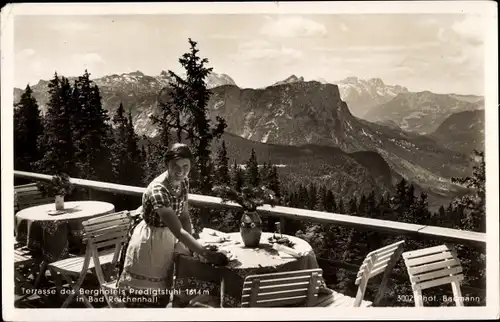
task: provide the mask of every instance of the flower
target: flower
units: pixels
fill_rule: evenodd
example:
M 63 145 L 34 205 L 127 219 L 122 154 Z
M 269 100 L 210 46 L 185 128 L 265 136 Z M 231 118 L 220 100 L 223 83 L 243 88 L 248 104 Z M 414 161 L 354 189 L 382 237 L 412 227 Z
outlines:
M 57 174 L 53 176 L 52 180 L 48 183 L 38 183 L 39 188 L 43 193 L 54 196 L 57 195 L 61 195 L 63 196 L 68 195 L 74 190 L 74 185 L 71 183 L 69 175 L 65 173 L 60 173 L 62 174 Z
M 252 212 L 256 210 L 259 207 L 265 204 L 269 204 L 274 207 L 278 202 L 274 192 L 270 189 L 264 186 L 254 187 L 256 186 L 249 186 L 247 185 L 242 187 L 240 191 L 228 185 L 219 185 L 214 187 L 213 187 L 212 191 L 221 198 L 223 203 L 230 201 L 234 202 L 240 205 L 245 211 Z

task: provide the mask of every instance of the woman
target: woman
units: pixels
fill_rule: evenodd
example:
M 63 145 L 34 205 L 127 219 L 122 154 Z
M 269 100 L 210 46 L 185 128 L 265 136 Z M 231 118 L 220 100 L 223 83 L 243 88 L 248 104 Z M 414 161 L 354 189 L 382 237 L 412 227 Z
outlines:
M 197 253 L 216 265 L 227 265 L 228 259 L 223 253 L 210 251 L 204 248 L 192 235 L 192 227 L 188 209 L 189 174 L 191 166 L 192 155 L 187 145 L 176 143 L 168 150 L 165 157 L 167 171 L 156 178 L 149 184 L 142 198 L 143 218 L 134 229 L 127 247 L 122 272 L 117 284 L 118 289 L 126 289 L 124 301 L 125 306 L 164 307 L 168 304 L 169 296 L 168 291 L 171 287 L 176 239 L 193 252 Z M 158 295 L 152 301 L 149 295 Z M 136 298 L 132 304 L 131 298 Z

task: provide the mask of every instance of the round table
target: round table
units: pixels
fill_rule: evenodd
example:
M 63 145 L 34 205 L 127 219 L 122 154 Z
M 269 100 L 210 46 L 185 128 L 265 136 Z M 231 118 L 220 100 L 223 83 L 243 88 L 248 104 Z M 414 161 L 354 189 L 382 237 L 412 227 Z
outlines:
M 305 240 L 293 236 L 283 235 L 295 244 L 292 248 L 298 253 L 304 253 L 299 257 L 295 257 L 274 249 L 269 239 L 274 233 L 262 232 L 259 248 L 248 248 L 244 246 L 239 232 L 237 233 L 223 234 L 230 239 L 221 242 L 211 236 L 201 233 L 199 241 L 205 245 L 217 245 L 219 250 L 230 252 L 232 259 L 228 266 L 222 267 L 216 267 L 202 261 L 196 257 L 180 254 L 176 257 L 176 277 L 174 287 L 174 306 L 184 306 L 194 296 L 205 293 L 217 296 L 220 292 L 220 280 L 224 278 L 224 307 L 240 307 L 244 278 L 250 275 L 309 269 L 319 267 L 312 248 Z M 178 292 L 181 296 L 175 296 Z
M 64 203 L 65 210 L 57 214 L 51 214 L 55 209 L 55 203 L 46 204 L 28 208 L 19 211 L 16 215 L 16 241 L 26 244 L 35 254 L 43 257 L 43 260 L 50 262 L 56 261 L 64 258 L 68 255 L 70 242 L 81 250 L 82 222 L 93 217 L 114 212 L 115 208 L 113 204 L 99 201 L 68 201 Z

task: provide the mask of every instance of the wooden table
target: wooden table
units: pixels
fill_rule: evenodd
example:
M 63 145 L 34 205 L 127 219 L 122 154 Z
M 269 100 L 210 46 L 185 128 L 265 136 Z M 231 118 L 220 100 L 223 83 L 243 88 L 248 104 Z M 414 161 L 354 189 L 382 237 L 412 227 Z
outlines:
M 40 255 L 45 261 L 52 262 L 65 258 L 68 254 L 70 242 L 80 247 L 83 226 L 82 222 L 93 217 L 114 212 L 115 208 L 113 204 L 99 201 L 70 201 L 65 203 L 65 209 L 61 214 L 51 215 L 50 212 L 55 210 L 55 204 L 53 203 L 27 208 L 20 211 L 16 214 L 16 238 L 18 242 L 25 244 L 36 254 Z
M 230 240 L 223 242 L 215 242 L 201 235 L 199 241 L 203 244 L 216 244 L 220 250 L 229 251 L 235 258 L 225 267 L 215 267 L 195 257 L 179 254 L 176 260 L 176 277 L 174 285 L 174 306 L 179 307 L 185 306 L 190 299 L 197 295 L 208 293 L 217 296 L 220 292 L 220 280 L 224 278 L 224 307 L 239 307 L 241 302 L 241 295 L 245 277 L 249 275 L 270 273 L 306 269 L 319 268 L 318 264 L 311 246 L 304 240 L 293 236 L 283 235 L 295 244 L 293 249 L 300 253 L 302 252 L 306 254 L 298 258 L 276 251 L 268 240 L 274 234 L 263 232 L 261 238 L 259 248 L 245 248 L 239 232 L 227 234 Z M 182 291 L 181 295 L 177 296 L 176 292 Z

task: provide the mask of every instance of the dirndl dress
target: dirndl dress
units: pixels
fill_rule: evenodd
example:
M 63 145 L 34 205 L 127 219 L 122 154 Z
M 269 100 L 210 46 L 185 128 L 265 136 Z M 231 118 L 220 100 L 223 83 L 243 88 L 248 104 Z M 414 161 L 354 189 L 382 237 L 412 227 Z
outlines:
M 159 180 L 155 179 L 148 186 L 142 198 L 143 212 L 143 218 L 133 230 L 127 246 L 122 271 L 118 280 L 117 285 L 121 295 L 121 300 L 126 307 L 166 307 L 169 302 L 173 281 L 174 259 L 174 253 L 176 238 L 167 226 L 163 223 L 156 210 L 164 206 L 172 208 L 179 217 L 187 203 L 189 184 L 188 179 L 182 182 L 179 195 L 176 195 L 170 185 L 165 185 Z

